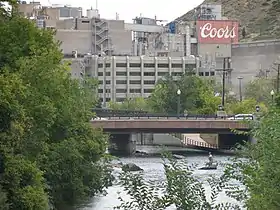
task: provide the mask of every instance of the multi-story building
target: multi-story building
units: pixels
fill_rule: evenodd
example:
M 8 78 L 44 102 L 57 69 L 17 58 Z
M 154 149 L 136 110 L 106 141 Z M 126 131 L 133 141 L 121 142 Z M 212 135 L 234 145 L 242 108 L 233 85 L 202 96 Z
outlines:
M 166 75 L 170 75 L 175 77 L 175 79 L 186 72 L 192 70 L 196 71 L 197 60 L 194 56 L 184 57 L 159 57 L 137 56 L 107 56 L 101 57 L 88 55 L 90 56 L 85 57 L 83 62 L 78 58 L 73 60 L 72 65 L 77 66 L 76 71 L 73 71 L 73 77 L 79 77 L 81 73 L 93 77 L 98 78 L 99 82 L 99 87 L 98 92 L 100 99 L 104 105 L 109 101 L 120 102 L 127 98 L 138 97 L 142 97 L 146 98 L 150 96 L 158 80 L 162 78 Z M 81 65 L 84 65 L 84 72 L 81 71 Z

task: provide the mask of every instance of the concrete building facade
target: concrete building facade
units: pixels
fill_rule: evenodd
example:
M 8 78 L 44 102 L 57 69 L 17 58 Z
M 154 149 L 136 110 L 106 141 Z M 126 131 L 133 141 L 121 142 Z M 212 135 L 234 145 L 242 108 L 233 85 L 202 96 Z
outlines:
M 189 70 L 191 69 L 196 70 L 197 60 L 194 56 L 186 57 L 159 57 L 137 56 L 108 56 L 100 57 L 91 55 L 85 63 L 89 63 L 85 68 L 85 74 L 92 77 L 98 78 L 99 84 L 98 94 L 100 99 L 104 106 L 110 101 L 117 102 L 121 102 L 128 98 L 139 97 L 148 98 L 153 91 L 157 81 L 163 78 L 167 75 L 171 75 L 175 78 L 185 73 L 186 69 Z M 78 67 L 78 71 L 75 72 L 73 76 L 78 78 L 80 69 Z M 79 67 L 80 61 L 76 61 L 71 64 Z

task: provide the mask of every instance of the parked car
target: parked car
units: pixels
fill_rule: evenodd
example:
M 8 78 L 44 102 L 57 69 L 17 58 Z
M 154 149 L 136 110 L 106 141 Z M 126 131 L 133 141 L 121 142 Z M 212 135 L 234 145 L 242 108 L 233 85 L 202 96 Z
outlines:
M 254 120 L 254 115 L 252 114 L 238 114 L 232 117 L 226 118 L 229 120 Z
M 91 121 L 100 120 L 108 120 L 108 118 L 94 117 L 96 118 L 92 118 Z

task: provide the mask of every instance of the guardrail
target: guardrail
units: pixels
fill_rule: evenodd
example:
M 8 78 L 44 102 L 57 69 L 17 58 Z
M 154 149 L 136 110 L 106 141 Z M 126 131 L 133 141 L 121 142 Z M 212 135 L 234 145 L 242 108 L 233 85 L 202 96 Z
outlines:
M 185 137 L 185 138 L 181 140 L 182 144 L 186 146 L 191 146 L 202 147 L 212 149 L 218 149 L 218 145 L 213 145 L 205 142 L 197 141 L 194 140 L 187 137 Z
M 181 120 L 205 120 L 209 119 L 214 120 L 242 120 L 239 118 L 236 119 L 233 117 L 228 116 L 227 118 L 215 116 L 215 115 L 191 115 L 186 116 L 168 115 L 142 115 L 144 114 L 138 115 L 129 115 L 117 114 L 109 115 L 103 114 L 101 115 L 97 115 L 96 119 L 103 118 L 102 120 L 114 120 L 112 119 L 119 120 L 133 120 L 140 119 L 138 120 L 145 119 L 165 119 L 176 120 L 174 119 Z

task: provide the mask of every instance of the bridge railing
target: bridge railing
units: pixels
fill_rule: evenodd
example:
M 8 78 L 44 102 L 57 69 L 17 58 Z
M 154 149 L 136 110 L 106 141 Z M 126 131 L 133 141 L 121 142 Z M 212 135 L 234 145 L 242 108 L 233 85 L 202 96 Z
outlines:
M 218 145 L 206 143 L 206 142 L 197 141 L 187 137 L 186 137 L 182 140 L 182 144 L 186 146 L 189 146 L 187 145 L 192 146 L 201 147 L 213 149 L 218 149 Z
M 229 117 L 231 120 L 235 120 L 234 116 L 230 116 L 230 115 L 225 118 L 226 117 L 220 117 L 216 115 L 190 115 L 192 114 L 186 115 L 166 114 L 159 114 L 153 113 L 155 114 L 147 113 L 137 113 L 133 114 L 115 113 L 97 113 L 96 115 L 99 117 L 103 117 L 109 119 L 188 119 L 192 120 L 197 119 L 203 119 L 222 120 L 222 119 L 227 120 Z

